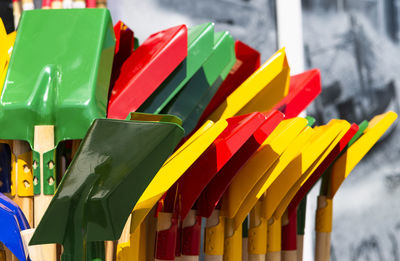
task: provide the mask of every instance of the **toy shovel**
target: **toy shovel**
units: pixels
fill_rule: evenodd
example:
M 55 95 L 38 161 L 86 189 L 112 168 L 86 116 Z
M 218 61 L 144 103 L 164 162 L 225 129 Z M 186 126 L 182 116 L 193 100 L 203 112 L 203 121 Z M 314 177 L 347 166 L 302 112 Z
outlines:
M 183 62 L 179 65 L 146 101 L 138 110 L 141 111 L 151 113 L 160 113 L 167 105 L 182 89 L 186 84 L 200 68 L 211 53 L 213 48 L 214 30 L 214 24 L 210 23 L 194 26 L 188 29 L 188 45 L 187 56 Z
M 221 258 L 224 253 L 224 235 L 225 217 L 233 218 L 236 211 L 232 208 L 239 206 L 243 194 L 247 194 L 252 187 L 252 185 L 248 185 L 257 182 L 248 180 L 251 176 L 247 174 L 243 175 L 243 169 L 250 168 L 260 161 L 253 159 L 261 156 L 262 152 L 267 150 L 271 151 L 265 159 L 265 160 L 278 154 L 271 148 L 267 149 L 272 141 L 276 140 L 277 135 L 285 138 L 278 139 L 275 146 L 285 147 L 285 144 L 289 143 L 292 136 L 295 137 L 307 125 L 307 120 L 300 118 L 288 120 L 282 121 L 261 145 L 261 146 L 235 175 L 230 186 L 223 196 L 221 214 L 218 208 L 213 212 L 207 221 L 207 225 L 205 233 L 205 254 L 211 258 L 220 256 Z M 239 194 L 239 192 L 244 193 L 237 198 L 232 198 L 233 194 L 235 196 Z M 235 187 L 239 182 L 242 186 Z M 235 201 L 235 203 L 231 205 L 230 203 Z M 255 168 L 259 169 L 260 165 Z
M 335 127 L 337 131 L 337 136 L 332 141 L 308 169 L 306 163 L 304 170 L 299 169 L 299 166 L 295 166 L 290 170 L 283 171 L 271 185 L 264 196 L 262 210 L 268 223 L 268 231 L 271 231 L 271 235 L 268 245 L 276 247 L 271 255 L 280 255 L 281 235 L 281 221 L 285 211 L 301 185 L 305 181 L 306 181 L 315 170 L 324 160 L 340 141 L 350 128 L 350 124 L 348 122 L 341 120 L 334 120 L 330 122 L 332 130 Z M 323 131 L 327 136 L 329 131 L 328 127 L 329 125 L 321 127 L 316 127 L 316 131 Z M 305 151 L 302 154 L 302 160 L 305 162 L 308 156 Z
M 197 124 L 200 117 L 207 105 L 218 89 L 222 82 L 226 77 L 234 64 L 236 60 L 234 52 L 234 42 L 232 36 L 227 32 L 219 32 L 214 34 L 213 50 L 202 66 L 193 76 L 175 98 L 163 109 L 163 113 L 175 115 L 182 119 L 184 128 L 187 133 L 191 133 Z
M 296 117 L 310 104 L 320 92 L 320 82 L 319 73 L 317 70 L 313 70 L 291 77 L 289 91 L 288 95 L 279 102 L 274 108 L 279 109 L 285 114 L 285 119 Z M 244 149 L 243 156 L 239 156 L 240 160 L 235 158 L 234 163 L 235 167 L 224 167 L 216 177 L 208 185 L 199 198 L 198 203 L 198 210 L 200 215 L 204 217 L 209 217 L 212 211 L 219 201 L 221 197 L 230 184 L 236 173 L 252 154 L 251 149 Z M 253 136 L 261 141 L 259 145 L 253 148 L 256 150 L 267 137 L 274 128 L 269 128 L 269 131 L 262 131 L 260 128 L 260 134 L 256 134 Z M 264 138 L 260 137 L 265 134 Z
M 228 96 L 208 118 L 209 119 L 214 121 L 220 119 L 224 119 L 238 115 L 246 114 L 256 111 L 268 111 L 284 97 L 287 95 L 289 87 L 289 73 L 290 69 L 288 65 L 284 49 L 281 49 L 268 60 L 233 92 Z
M 8 66 L 11 56 L 12 51 L 16 36 L 16 32 L 13 32 L 9 34 L 7 34 L 3 23 L 1 19 L 0 20 L 0 91 L 2 90 Z
M 204 122 L 211 113 L 235 90 L 252 74 L 260 67 L 260 53 L 256 50 L 247 45 L 242 42 L 237 40 L 235 43 L 235 51 L 236 61 L 234 65 L 229 73 L 203 112 L 199 120 L 199 124 L 200 123 Z
M 181 127 L 173 123 L 126 121 L 99 119 L 94 122 L 89 130 L 69 168 L 63 178 L 54 197 L 33 236 L 31 244 L 59 243 L 65 245 L 62 260 L 87 260 L 89 249 L 86 245 L 91 242 L 110 240 L 117 240 L 120 236 L 126 221 L 132 209 L 148 186 L 163 163 L 183 136 L 183 131 Z
M 276 191 L 275 188 L 281 188 L 285 191 L 284 187 L 279 186 L 283 180 L 288 177 L 296 177 L 306 171 L 333 141 L 340 131 L 334 122 L 322 127 L 315 129 L 308 127 L 296 138 L 282 155 L 277 163 L 266 172 L 253 188 L 245 200 L 235 217 L 235 224 L 241 224 L 252 207 L 256 207 L 252 210 L 254 218 L 250 218 L 249 239 L 249 255 L 262 256 L 267 252 L 267 259 L 273 259 L 277 254 L 280 258 L 280 237 L 278 246 L 274 241 L 268 242 L 268 252 L 265 250 L 267 239 L 264 232 L 268 221 L 269 235 L 271 238 L 276 235 L 272 225 L 280 221 L 274 220 L 270 221 L 273 211 L 279 203 L 281 195 L 279 189 L 275 198 L 271 198 L 266 195 L 261 201 L 257 202 L 263 195 Z M 264 205 L 263 201 L 268 201 Z M 280 223 L 279 225 L 279 233 L 280 231 Z M 251 242 L 255 243 L 252 246 Z
M 33 150 L 33 182 L 35 197 L 35 225 L 38 224 L 54 193 L 56 184 L 55 175 L 55 148 L 60 141 L 68 139 L 81 139 L 95 118 L 105 118 L 109 80 L 114 52 L 114 34 L 112 30 L 110 13 L 105 9 L 88 9 L 86 10 L 35 10 L 24 12 L 19 27 L 18 33 L 0 101 L 1 113 L 0 122 L 9 127 L 0 129 L 0 138 L 8 140 L 24 140 L 28 142 Z M 49 259 L 55 258 L 55 248 L 51 246 L 45 246 L 53 249 L 45 252 Z
M 304 201 L 307 194 L 329 166 L 336 158 L 348 145 L 350 141 L 358 138 L 368 124 L 366 121 L 365 124 L 363 123 L 359 126 L 353 123 L 350 128 L 330 152 L 326 158 L 323 161 L 311 174 L 306 180 L 298 184 L 298 190 L 287 208 L 287 222 L 282 221 L 282 260 L 285 261 L 299 259 L 302 254 L 302 249 L 297 247 L 297 242 L 301 243 L 303 240 L 301 231 L 304 231 L 304 223 L 302 222 L 305 218 L 305 205 L 301 205 Z M 299 218 L 300 222 L 297 224 L 298 216 L 297 218 L 298 213 L 300 214 Z
M 109 101 L 108 108 L 107 117 L 117 119 L 125 119 L 130 113 L 135 111 L 139 108 L 184 59 L 187 55 L 187 30 L 185 25 L 181 25 L 153 34 L 147 39 L 127 58 L 120 69 L 120 73 L 112 89 Z
M 25 250 L 20 232 L 21 231 L 29 228 L 29 225 L 22 212 L 16 203 L 12 202 L 11 200 L 1 193 L 0 194 L 0 242 L 4 244 L 19 260 L 28 260 L 27 257 L 28 255 Z
M 114 26 L 114 31 L 116 39 L 114 59 L 113 62 L 111 78 L 110 83 L 110 92 L 113 87 L 115 82 L 118 78 L 121 71 L 121 67 L 126 60 L 132 53 L 134 49 L 134 32 L 121 21 L 118 21 Z
M 226 121 L 224 120 L 215 123 L 208 121 L 197 131 L 182 145 L 174 153 L 165 163 L 140 198 L 138 202 L 135 206 L 132 213 L 131 234 L 134 233 L 137 228 L 157 202 L 179 178 L 196 160 L 228 125 Z M 158 222 L 165 222 L 171 226 L 171 218 L 162 218 L 166 216 L 159 212 L 159 218 Z M 172 241 L 166 242 L 163 243 L 175 244 L 176 238 Z
M 330 260 L 330 235 L 332 228 L 332 200 L 337 191 L 344 180 L 367 153 L 397 118 L 397 114 L 392 111 L 376 116 L 370 121 L 368 126 L 360 138 L 359 138 L 339 157 L 331 167 L 327 177 L 328 181 L 325 186 L 321 186 L 321 192 L 318 201 L 316 217 L 316 249 L 315 255 L 317 260 L 325 261 Z

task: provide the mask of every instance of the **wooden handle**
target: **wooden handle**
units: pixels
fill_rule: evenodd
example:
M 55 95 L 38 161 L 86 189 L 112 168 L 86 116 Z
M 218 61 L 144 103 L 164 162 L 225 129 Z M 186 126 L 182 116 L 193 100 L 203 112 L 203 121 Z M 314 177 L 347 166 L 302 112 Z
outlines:
M 225 219 L 219 216 L 219 210 L 214 210 L 209 218 L 207 219 L 205 233 L 205 261 L 223 261 L 223 256 L 224 234 L 224 225 Z
M 241 226 L 236 230 L 234 230 L 234 220 L 232 219 L 226 219 L 225 224 L 224 255 L 223 259 L 226 261 L 241 261 L 242 255 L 242 226 Z
M 243 261 L 247 261 L 249 260 L 248 253 L 248 239 L 249 238 L 245 237 L 243 238 L 242 239 L 242 259 Z
M 249 217 L 248 244 L 248 257 L 249 261 L 254 261 L 265 260 L 267 251 L 267 223 L 266 219 L 262 217 L 261 211 L 262 209 L 262 205 L 261 201 L 258 201 L 255 206 L 250 212 Z
M 34 4 L 33 0 L 22 0 L 22 8 L 24 11 L 27 10 L 33 10 L 34 8 Z
M 285 250 L 287 251 L 282 251 L 281 254 L 282 261 L 297 261 L 297 251 L 295 250 Z
M 54 0 L 51 2 L 51 9 L 61 9 L 63 8 L 63 4 L 62 1 L 58 1 Z
M 297 259 L 298 261 L 302 261 L 303 259 L 303 251 L 304 239 L 304 235 L 297 235 L 296 243 L 297 247 Z
M 195 225 L 196 221 L 196 215 L 197 211 L 195 210 L 190 210 L 186 217 L 183 221 L 182 225 L 182 229 L 186 227 L 190 227 Z M 199 256 L 190 255 L 190 256 L 181 254 L 183 255 L 180 258 L 180 260 L 185 261 L 197 261 L 199 260 Z M 178 258 L 174 259 L 177 260 Z
M 54 149 L 54 126 L 50 125 L 42 125 L 38 126 L 35 126 L 34 139 L 34 150 L 39 153 L 40 157 L 40 177 L 41 191 L 39 195 L 34 195 L 34 224 L 36 228 L 48 207 L 52 199 L 53 195 L 47 195 L 43 194 L 43 188 L 44 182 L 48 182 L 43 179 L 44 164 L 43 155 L 46 152 Z M 55 261 L 57 257 L 56 244 L 48 244 L 42 245 L 43 251 L 44 261 Z
M 17 28 L 20 18 L 22 10 L 21 3 L 20 1 L 13 1 L 13 9 L 14 23 L 14 27 Z
M 332 233 L 322 232 L 316 232 L 316 243 L 315 256 L 316 260 L 321 261 L 329 261 L 330 259 L 330 244 L 331 238 L 330 234 Z
M 267 252 L 266 257 L 265 261 L 266 260 L 267 261 L 280 261 L 281 259 L 281 252 L 279 251 L 275 251 L 277 252 Z
M 44 253 L 42 252 L 46 250 L 42 247 L 46 245 L 32 245 L 34 246 L 29 245 L 29 243 L 34 233 L 35 229 L 29 229 L 21 231 L 21 236 L 23 241 L 24 247 L 28 251 L 29 255 L 31 261 L 45 261 L 45 259 L 43 254 Z M 55 258 L 54 261 L 56 260 Z
M 117 241 L 105 241 L 105 261 L 116 261 L 116 257 Z

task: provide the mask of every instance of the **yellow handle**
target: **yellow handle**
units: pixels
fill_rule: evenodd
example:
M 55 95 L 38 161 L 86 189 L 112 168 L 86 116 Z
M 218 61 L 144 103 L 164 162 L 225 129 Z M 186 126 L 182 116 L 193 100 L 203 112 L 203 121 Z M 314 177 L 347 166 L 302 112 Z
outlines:
M 214 210 L 212 214 L 207 220 L 207 223 L 205 231 L 205 255 L 212 256 L 223 256 L 224 252 L 224 233 L 225 221 L 225 217 L 219 216 L 219 211 Z
M 276 220 L 276 219 L 271 218 L 268 222 L 267 235 L 267 250 L 266 261 L 280 261 L 281 259 L 281 219 Z
M 260 212 L 262 207 L 261 203 L 259 200 L 250 213 L 249 223 L 248 240 L 248 246 L 249 260 L 256 260 L 260 259 L 256 256 L 261 255 L 265 260 L 265 255 L 267 251 L 267 219 L 263 218 Z
M 318 199 L 316 217 L 316 247 L 315 252 L 316 260 L 321 261 L 330 261 L 330 234 L 332 230 L 332 200 L 327 198 L 326 196 L 319 196 Z
M 241 261 L 242 259 L 242 226 L 241 226 L 236 230 L 234 230 L 234 223 L 233 225 L 234 220 L 232 219 L 227 219 L 226 222 L 224 249 L 224 255 L 223 260 L 226 261 Z

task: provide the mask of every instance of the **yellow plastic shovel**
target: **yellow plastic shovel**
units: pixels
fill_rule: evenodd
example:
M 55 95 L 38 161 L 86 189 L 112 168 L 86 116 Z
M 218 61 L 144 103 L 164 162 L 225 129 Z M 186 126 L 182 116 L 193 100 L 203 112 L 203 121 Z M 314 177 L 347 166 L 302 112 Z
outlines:
M 268 223 L 268 234 L 271 234 L 267 238 L 268 246 L 271 246 L 269 250 L 267 247 L 267 252 L 274 252 L 266 255 L 268 260 L 268 255 L 273 256 L 277 256 L 281 255 L 280 251 L 281 247 L 281 220 L 284 213 L 290 202 L 300 187 L 327 156 L 346 133 L 350 127 L 349 123 L 343 120 L 332 120 L 328 126 L 316 127 L 316 131 L 321 131 L 329 140 L 332 136 L 328 137 L 329 127 L 333 133 L 336 131 L 337 135 L 334 139 L 312 165 L 307 170 L 306 166 L 298 164 L 291 164 L 292 168 L 288 167 L 275 181 L 269 188 L 265 194 L 265 198 L 262 202 L 263 206 L 263 213 Z M 306 152 L 314 153 L 309 150 L 302 153 L 302 160 L 306 160 L 305 157 L 315 156 Z M 322 148 L 326 143 L 324 145 L 320 144 Z
M 330 178 L 328 186 L 328 191 L 321 194 L 318 198 L 318 203 L 316 217 L 316 260 L 325 261 L 330 261 L 330 234 L 332 230 L 332 202 L 333 198 L 340 186 L 348 175 L 392 124 L 397 119 L 397 114 L 391 111 L 387 112 L 387 113 L 376 116 L 370 121 L 368 126 L 361 137 L 350 146 L 335 162 L 332 166 L 330 174 Z
M 221 119 L 226 119 L 236 115 L 240 115 L 258 111 L 261 112 L 268 111 L 283 98 L 287 95 L 289 87 L 289 75 L 290 69 L 286 58 L 285 49 L 283 48 L 277 52 L 256 71 L 233 92 L 229 95 L 225 101 L 210 115 L 208 119 L 214 121 Z
M 306 128 L 294 141 L 291 145 L 282 155 L 276 165 L 270 168 L 264 176 L 260 180 L 246 199 L 247 203 L 245 201 L 235 218 L 237 223 L 242 222 L 247 214 L 250 210 L 265 193 L 265 197 L 257 204 L 263 204 L 260 211 L 262 215 L 260 218 L 261 223 L 267 222 L 271 225 L 278 223 L 279 231 L 269 231 L 271 236 L 280 236 L 280 220 L 274 222 L 270 222 L 273 213 L 282 198 L 291 186 L 284 182 L 292 183 L 296 181 L 295 177 L 299 177 L 313 164 L 340 132 L 340 128 L 334 122 L 330 122 L 328 125 L 314 129 Z M 257 228 L 253 227 L 250 221 L 249 238 L 249 245 L 250 255 L 264 255 L 265 248 L 267 239 L 259 233 L 257 233 Z M 268 244 L 268 256 L 272 257 L 280 255 L 280 238 L 275 241 L 279 241 L 278 245 Z M 250 242 L 257 242 L 257 246 L 252 246 Z M 255 248 L 255 252 L 250 250 Z M 276 226 L 270 228 L 272 229 Z
M 265 169 L 270 167 L 288 145 L 307 125 L 307 120 L 303 118 L 292 118 L 294 119 L 285 120 L 280 123 L 275 130 L 271 133 L 258 150 L 246 163 L 238 172 L 233 179 L 230 186 L 223 196 L 221 212 L 216 209 L 207 221 L 206 233 L 205 250 L 206 255 L 210 258 L 214 256 L 222 256 L 224 253 L 224 238 L 225 216 L 227 220 L 226 242 L 232 241 L 235 242 L 235 238 L 241 238 L 240 232 L 232 234 L 239 226 L 232 223 L 232 219 L 238 210 L 243 200 L 262 175 Z M 227 253 L 236 251 L 241 248 L 234 247 L 237 244 L 227 244 L 225 248 Z M 255 174 L 253 176 L 248 175 L 249 171 Z M 236 252 L 230 256 L 239 256 Z

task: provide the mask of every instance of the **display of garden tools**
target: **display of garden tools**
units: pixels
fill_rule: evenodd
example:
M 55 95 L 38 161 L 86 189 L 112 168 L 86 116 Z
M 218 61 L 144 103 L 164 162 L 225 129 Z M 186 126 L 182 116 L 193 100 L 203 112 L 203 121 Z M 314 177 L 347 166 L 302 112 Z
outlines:
M 325 124 L 315 125 L 315 119 L 302 114 L 321 92 L 321 75 L 317 68 L 290 76 L 290 62 L 283 47 L 262 64 L 259 52 L 246 43 L 236 40 L 229 31 L 216 31 L 213 22 L 193 26 L 177 25 L 158 32 L 149 32 L 149 37 L 139 44 L 132 27 L 119 20 L 113 27 L 110 12 L 103 1 L 42 1 L 42 10 L 27 10 L 31 2 L 24 3 L 24 12 L 15 10 L 15 14 L 21 14 L 16 32 L 8 34 L 0 23 L 0 220 L 0 261 L 111 261 L 180 260 L 184 261 L 301 260 L 306 208 L 306 196 L 318 180 L 322 179 L 316 214 L 315 256 L 318 261 L 330 261 L 330 235 L 332 231 L 333 199 L 343 181 L 397 119 L 396 113 L 390 111 L 358 124 L 339 119 L 332 119 Z

